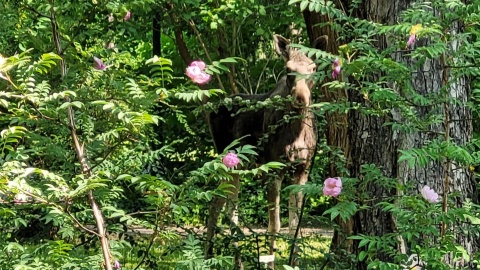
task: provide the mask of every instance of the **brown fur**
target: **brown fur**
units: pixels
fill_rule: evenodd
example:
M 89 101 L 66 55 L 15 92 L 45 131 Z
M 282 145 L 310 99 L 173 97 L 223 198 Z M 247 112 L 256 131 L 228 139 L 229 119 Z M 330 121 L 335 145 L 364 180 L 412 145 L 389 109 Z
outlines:
M 308 176 L 308 171 L 317 141 L 314 116 L 309 107 L 311 100 L 311 89 L 313 85 L 312 75 L 316 67 L 312 60 L 299 51 L 288 47 L 289 42 L 281 36 L 275 34 L 274 38 L 276 52 L 285 59 L 287 72 L 277 83 L 275 89 L 267 93 L 258 95 L 249 95 L 241 94 L 233 96 L 233 105 L 231 111 L 224 106 L 219 108 L 218 112 L 209 114 L 209 119 L 213 137 L 217 150 L 222 151 L 235 139 L 250 135 L 242 140 L 243 144 L 259 145 L 260 149 L 258 162 L 265 163 L 272 161 L 278 161 L 289 165 L 277 175 L 271 176 L 267 183 L 267 191 L 269 218 L 269 232 L 273 234 L 279 233 L 280 225 L 279 208 L 281 184 L 285 174 L 293 172 L 291 184 L 305 184 Z M 289 96 L 293 97 L 293 102 L 285 101 L 281 109 L 277 107 L 255 111 L 237 112 L 242 108 L 238 99 L 257 101 L 263 101 L 278 96 L 285 99 Z M 207 256 L 211 255 L 212 251 L 211 243 L 219 212 L 225 203 L 225 199 L 217 198 L 211 203 L 207 231 L 207 237 L 209 241 L 207 248 Z M 291 234 L 298 225 L 298 211 L 301 207 L 303 197 L 302 193 L 291 193 L 289 201 L 289 225 Z M 327 39 L 325 35 L 315 41 L 316 48 L 325 50 Z M 272 236 L 269 253 L 274 254 L 275 246 L 275 241 Z M 238 190 L 234 191 L 231 197 L 235 203 L 238 199 Z M 233 185 L 239 187 L 238 177 L 234 177 Z M 236 222 L 235 210 L 229 211 Z M 242 268 L 241 263 L 237 257 L 237 268 Z

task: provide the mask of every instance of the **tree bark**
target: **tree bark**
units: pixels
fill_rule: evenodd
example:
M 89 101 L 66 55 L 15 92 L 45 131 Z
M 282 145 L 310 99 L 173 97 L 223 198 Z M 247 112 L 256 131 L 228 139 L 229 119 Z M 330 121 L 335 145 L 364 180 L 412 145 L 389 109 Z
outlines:
M 157 56 L 160 57 L 162 56 L 161 49 L 161 30 L 162 25 L 161 24 L 162 20 L 163 10 L 159 8 L 159 9 L 155 10 L 154 9 L 152 23 L 152 52 L 153 56 Z
M 373 164 L 380 168 L 385 177 L 395 178 L 402 182 L 413 181 L 419 193 L 424 185 L 429 185 L 441 195 L 457 191 L 463 195 L 456 200 L 456 206 L 460 206 L 468 198 L 474 202 L 478 202 L 475 182 L 471 173 L 466 169 L 457 167 L 447 160 L 432 162 L 426 167 L 410 167 L 404 162 L 398 164 L 399 150 L 421 147 L 440 133 L 445 133 L 447 138 L 462 146 L 469 142 L 472 136 L 471 112 L 466 105 L 470 90 L 467 78 L 455 79 L 450 75 L 444 57 L 440 59 L 428 60 L 415 71 L 411 83 L 418 94 L 425 95 L 440 92 L 442 87 L 447 87 L 448 98 L 455 98 L 458 102 L 454 104 L 447 103 L 428 107 L 418 107 L 416 111 L 420 118 L 426 117 L 433 108 L 446 117 L 444 123 L 430 126 L 430 130 L 411 133 L 396 132 L 384 124 L 391 118 L 402 121 L 402 116 L 392 109 L 392 115 L 378 116 L 365 115 L 357 110 L 350 110 L 346 123 L 348 127 L 348 137 L 345 129 L 335 130 L 334 124 L 340 122 L 341 116 L 327 117 L 328 123 L 326 136 L 328 144 L 342 148 L 350 163 L 349 169 L 350 177 L 357 178 L 361 184 L 363 177 L 360 167 L 364 164 Z M 395 230 L 395 221 L 390 213 L 373 206 L 384 198 L 403 195 L 395 190 L 388 190 L 379 185 L 369 183 L 364 190 L 373 196 L 368 205 L 373 207 L 359 212 L 353 218 L 353 234 L 362 234 L 374 236 L 382 236 Z M 407 8 L 411 1 L 405 0 L 398 1 L 384 0 L 365 0 L 352 13 L 356 17 L 384 24 L 392 25 L 398 23 L 400 13 Z M 310 40 L 321 34 L 336 35 L 327 29 L 314 29 L 313 24 L 328 21 L 328 17 L 304 11 L 304 15 Z M 463 246 L 471 256 L 478 249 L 478 240 L 471 236 L 457 236 L 457 243 Z M 347 97 L 350 102 L 356 102 L 365 107 L 369 106 L 361 94 L 352 90 Z M 389 41 L 383 36 L 377 36 L 377 47 L 381 50 L 389 46 Z M 413 61 L 401 51 L 391 57 L 398 62 Z M 456 267 L 469 267 L 473 270 L 473 265 L 468 265 L 461 261 L 455 263 L 449 258 L 445 258 L 447 262 Z M 353 253 L 357 256 L 362 249 L 358 247 L 358 242 L 350 242 Z M 341 0 L 344 10 L 349 10 L 351 1 Z M 385 254 L 377 254 L 378 259 L 388 262 L 390 258 Z M 416 46 L 428 45 L 428 39 L 417 40 Z M 365 263 L 359 263 L 355 269 L 368 269 Z M 457 50 L 458 42 L 450 42 L 450 49 Z M 335 96 L 325 95 L 328 101 L 336 101 Z M 454 34 L 458 26 L 452 25 L 449 33 Z M 331 47 L 329 52 L 335 53 L 335 49 Z
M 172 2 L 169 2 L 164 5 L 165 8 L 168 13 L 169 16 L 171 21 L 174 26 L 173 28 L 175 39 L 176 44 L 180 55 L 183 61 L 187 66 L 191 63 L 193 59 L 186 44 L 184 39 L 182 27 L 181 22 L 177 15 L 175 14 L 174 7 Z

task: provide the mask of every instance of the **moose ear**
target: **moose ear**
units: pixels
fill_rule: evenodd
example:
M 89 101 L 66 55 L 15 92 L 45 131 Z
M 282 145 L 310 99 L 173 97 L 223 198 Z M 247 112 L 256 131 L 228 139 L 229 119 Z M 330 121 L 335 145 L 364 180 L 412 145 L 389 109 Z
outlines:
M 291 43 L 287 40 L 287 39 L 280 35 L 274 35 L 273 38 L 274 40 L 275 50 L 279 56 L 281 56 L 287 59 L 288 59 L 288 50 L 287 45 Z
M 328 36 L 326 35 L 325 35 L 318 37 L 313 43 L 313 48 L 318 49 L 324 51 L 328 50 L 327 49 L 328 40 Z

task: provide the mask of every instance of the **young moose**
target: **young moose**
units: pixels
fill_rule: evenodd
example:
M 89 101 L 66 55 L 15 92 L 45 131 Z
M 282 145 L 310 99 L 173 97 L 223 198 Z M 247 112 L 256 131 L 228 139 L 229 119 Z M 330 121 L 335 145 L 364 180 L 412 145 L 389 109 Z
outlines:
M 242 99 L 262 101 L 277 96 L 284 98 L 288 96 L 293 97 L 293 101 L 285 101 L 282 108 L 273 108 L 237 113 L 241 106 L 235 103 L 230 111 L 225 106 L 219 107 L 218 112 L 208 115 L 215 144 L 218 151 L 222 151 L 235 139 L 248 135 L 242 142 L 243 144 L 260 145 L 260 150 L 258 162 L 263 163 L 274 161 L 282 162 L 289 165 L 276 175 L 266 178 L 269 220 L 268 232 L 273 235 L 280 231 L 280 191 L 283 178 L 287 174 L 291 180 L 291 184 L 305 184 L 308 177 L 308 171 L 317 141 L 314 116 L 309 107 L 311 100 L 311 91 L 314 85 L 313 75 L 316 71 L 316 64 L 302 52 L 294 48 L 289 47 L 289 41 L 280 35 L 274 35 L 274 43 L 277 54 L 283 57 L 286 63 L 286 74 L 277 83 L 275 89 L 265 94 L 254 95 L 238 94 Z M 207 239 L 206 256 L 212 256 L 212 240 L 220 211 L 226 200 L 216 196 L 210 206 L 207 224 Z M 303 195 L 299 192 L 290 194 L 289 199 L 289 228 L 292 235 L 298 225 L 298 211 L 302 205 Z M 238 199 L 239 179 L 235 176 L 232 182 L 227 182 L 235 186 L 228 198 L 235 204 Z M 327 36 L 321 36 L 313 44 L 316 49 L 326 50 Z M 237 223 L 236 206 L 227 205 L 232 222 Z M 273 236 L 270 243 L 270 254 L 274 254 L 276 246 Z M 237 268 L 242 268 L 240 259 L 237 255 L 236 262 Z M 290 117 L 285 120 L 286 114 Z M 273 263 L 269 266 L 273 268 Z

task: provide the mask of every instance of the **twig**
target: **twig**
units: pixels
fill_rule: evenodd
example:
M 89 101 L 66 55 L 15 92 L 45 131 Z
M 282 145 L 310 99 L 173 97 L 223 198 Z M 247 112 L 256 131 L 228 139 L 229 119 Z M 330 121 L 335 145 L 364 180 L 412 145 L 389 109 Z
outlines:
M 144 215 L 149 214 L 155 214 L 160 212 L 160 210 L 155 210 L 157 211 L 141 211 L 125 214 L 127 216 Z
M 444 166 L 444 171 L 445 175 L 442 202 L 442 212 L 447 215 L 448 207 L 448 196 L 450 183 L 451 161 L 447 156 L 447 161 Z M 447 142 L 450 140 L 450 119 L 449 106 L 446 100 L 444 103 L 444 114 L 445 118 L 444 123 L 445 133 L 444 137 Z M 442 54 L 440 61 L 444 67 L 442 71 L 442 86 L 446 86 L 448 83 L 448 75 L 447 68 L 445 68 L 445 54 Z M 441 231 L 441 235 L 442 239 L 445 236 L 447 228 L 447 224 L 443 221 L 442 222 Z
M 225 50 L 230 47 L 227 43 L 225 36 L 225 34 L 222 27 L 218 27 L 218 36 L 220 45 L 218 46 L 218 50 L 220 57 L 225 58 L 227 57 Z M 230 84 L 231 92 L 233 94 L 239 94 L 238 89 L 236 85 L 235 75 L 235 66 L 232 64 L 227 64 L 228 69 L 229 67 L 229 72 L 227 72 L 227 76 Z M 236 34 L 234 25 L 232 25 L 233 33 L 232 32 L 233 37 L 232 38 L 233 42 L 232 47 L 234 51 L 235 48 L 235 41 L 236 37 L 235 36 Z M 230 50 L 228 53 L 232 55 Z M 233 55 L 235 55 L 234 52 Z
M 158 234 L 159 223 L 158 220 L 158 216 L 157 214 L 155 224 L 155 228 L 151 238 L 150 241 L 149 245 L 146 250 L 141 260 L 134 269 L 135 270 L 136 270 L 142 265 L 145 260 L 147 255 L 148 255 L 150 250 L 153 245 L 154 241 Z M 161 210 L 157 208 L 157 213 L 161 212 L 163 209 L 163 213 L 164 213 L 170 208 L 171 202 L 170 203 L 170 204 L 162 209 Z
M 165 8 L 168 12 L 168 14 L 171 20 L 174 25 L 174 30 L 175 42 L 177 46 L 178 51 L 182 59 L 186 65 L 189 65 L 192 60 L 192 58 L 185 43 L 185 42 L 182 29 L 178 24 L 180 20 L 173 10 L 173 1 L 169 1 L 169 2 L 165 4 Z
M 50 17 L 41 13 L 37 10 L 31 6 L 22 2 L 26 7 L 26 8 L 34 13 L 40 17 L 46 18 L 50 19 Z
M 273 56 L 273 53 L 271 53 L 262 69 L 262 70 L 257 81 L 257 85 L 256 86 L 255 91 L 254 93 L 256 94 L 260 88 L 260 84 L 262 80 L 262 78 L 265 73 L 267 67 L 269 63 Z
M 260 250 L 259 241 L 258 234 L 255 233 L 254 235 L 256 240 L 257 256 L 257 269 L 260 270 L 261 270 L 260 257 Z
M 66 211 L 66 212 L 70 217 L 79 227 L 88 232 L 98 237 L 100 237 L 100 235 L 96 232 L 92 230 L 91 230 L 86 227 L 79 221 L 67 210 Z
M 158 222 L 155 222 L 155 228 L 152 234 L 151 239 L 149 245 L 143 255 L 140 261 L 134 269 L 135 270 L 136 270 L 142 265 L 146 258 L 146 257 L 148 254 L 158 233 Z
M 90 174 L 92 172 L 94 168 L 95 168 L 105 161 L 108 156 L 119 146 L 125 141 L 121 141 L 116 144 L 110 147 L 107 152 L 102 158 L 102 159 L 95 164 L 90 167 L 89 170 Z
M 289 258 L 289 265 L 292 266 L 294 261 L 294 256 L 296 244 L 296 240 L 297 240 L 300 229 L 304 211 L 306 199 L 307 196 L 304 196 L 302 201 L 302 205 L 300 213 L 299 218 L 298 224 L 293 238 L 292 241 Z
M 61 207 L 54 202 L 49 201 L 33 193 L 23 189 L 19 188 L 19 191 L 24 194 L 33 198 L 34 198 L 39 202 L 12 202 L 15 204 L 31 204 L 29 205 L 36 204 L 41 204 L 50 206 L 57 209 L 61 211 L 62 207 Z M 87 228 L 70 213 L 69 214 L 68 209 L 66 212 L 73 221 L 80 227 L 86 231 L 93 234 L 98 236 L 99 235 L 95 232 Z M 4 203 L 2 202 L 0 201 L 0 203 Z

